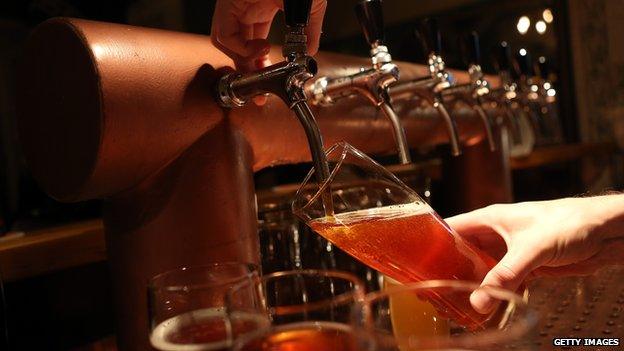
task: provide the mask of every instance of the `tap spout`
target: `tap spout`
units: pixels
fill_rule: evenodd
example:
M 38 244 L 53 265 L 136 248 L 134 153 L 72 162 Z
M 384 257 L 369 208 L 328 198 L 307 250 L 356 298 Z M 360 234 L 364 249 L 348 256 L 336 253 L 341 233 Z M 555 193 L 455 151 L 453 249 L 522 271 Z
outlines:
M 487 114 L 483 108 L 479 103 L 473 103 L 472 108 L 475 112 L 481 119 L 483 124 L 490 151 L 496 151 L 497 147 L 494 138 L 491 125 L 489 118 Z
M 236 73 L 231 73 L 222 77 L 217 86 L 217 100 L 223 107 L 231 107 L 242 106 L 249 102 L 254 96 L 270 93 L 274 94 L 281 98 L 284 102 L 295 114 L 299 120 L 305 132 L 313 162 L 316 178 L 319 185 L 323 184 L 329 177 L 329 168 L 323 148 L 322 136 L 313 114 L 308 105 L 304 88 L 305 82 L 316 74 L 317 66 L 314 59 L 306 55 L 292 56 L 289 60 L 278 63 L 258 71 L 244 74 Z M 333 215 L 333 207 L 329 190 L 323 196 L 325 211 L 327 215 Z
M 494 151 L 497 149 L 492 130 L 492 124 L 482 105 L 483 104 L 481 96 L 477 89 L 476 85 L 472 83 L 467 83 L 465 84 L 455 85 L 444 89 L 440 94 L 445 98 L 451 98 L 455 101 L 460 100 L 467 104 L 481 120 L 485 131 L 490 151 Z M 488 92 L 487 87 L 484 91 Z
M 510 128 L 513 141 L 517 144 L 522 144 L 523 140 L 522 133 L 521 135 L 519 122 L 515 115 L 514 116 L 513 110 L 509 103 L 505 102 L 503 105 L 503 113 L 507 121 Z
M 334 77 L 320 77 L 311 87 L 314 104 L 329 105 L 340 99 L 358 94 L 363 95 L 383 112 L 391 124 L 401 164 L 411 163 L 409 149 L 403 124 L 389 102 L 388 87 L 399 80 L 399 69 L 392 61 L 388 48 L 384 45 L 383 20 L 381 0 L 360 0 L 354 8 L 365 37 L 371 48 L 370 55 L 372 67 L 367 69 L 363 68 L 358 72 L 350 75 Z
M 404 129 L 400 120 L 398 116 L 394 110 L 391 106 L 388 101 L 382 101 L 379 105 L 379 107 L 383 112 L 391 123 L 394 133 L 393 133 L 397 145 L 399 157 L 401 164 L 407 164 L 411 163 L 411 158 L 409 152 L 409 147 Z
M 318 183 L 321 187 L 329 177 L 329 168 L 323 148 L 323 143 L 320 131 L 312 112 L 306 102 L 305 83 L 317 73 L 318 69 L 316 61 L 307 54 L 305 29 L 308 25 L 312 1 L 284 0 L 284 16 L 286 27 L 285 40 L 282 53 L 286 60 L 257 71 L 245 74 L 235 73 L 228 74 L 221 78 L 217 86 L 217 101 L 224 107 L 244 106 L 254 96 L 270 93 L 277 95 L 296 115 L 305 131 Z M 323 194 L 323 202 L 326 215 L 333 215 L 333 207 L 329 187 Z
M 451 86 L 451 81 L 448 79 L 443 79 L 427 77 L 423 77 L 412 80 L 400 82 L 391 85 L 388 92 L 395 98 L 400 98 L 409 97 L 415 95 L 428 103 L 436 109 L 439 116 L 444 120 L 449 136 L 452 153 L 455 157 L 461 154 L 460 141 L 455 121 L 450 115 L 442 102 L 443 97 L 442 92 Z
M 451 152 L 453 156 L 457 156 L 461 155 L 461 149 L 459 145 L 459 138 L 456 124 L 453 118 L 451 117 L 446 108 L 439 100 L 435 100 L 432 105 L 438 112 L 440 116 L 444 121 L 446 125 L 449 136 L 450 144 L 451 148 Z

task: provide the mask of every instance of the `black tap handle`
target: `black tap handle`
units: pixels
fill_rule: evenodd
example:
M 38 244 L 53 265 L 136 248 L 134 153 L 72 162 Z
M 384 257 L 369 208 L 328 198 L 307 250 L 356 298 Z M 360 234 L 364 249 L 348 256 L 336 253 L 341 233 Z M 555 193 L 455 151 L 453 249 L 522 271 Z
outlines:
M 429 18 L 421 20 L 417 23 L 415 29 L 414 33 L 417 39 L 420 43 L 424 54 L 428 56 L 432 53 L 440 56 L 442 50 L 441 35 L 438 26 L 437 20 Z
M 478 33 L 475 31 L 471 31 L 470 33 L 460 38 L 460 48 L 463 60 L 466 66 L 475 65 L 481 65 L 481 59 L 479 39 Z
M 534 73 L 533 69 L 533 65 L 530 53 L 525 49 L 520 49 L 515 56 L 515 61 L 516 69 L 520 75 L 527 77 L 532 77 Z
M 494 62 L 495 66 L 498 71 L 512 71 L 511 62 L 511 51 L 510 47 L 507 42 L 503 41 L 498 45 L 495 53 Z
M 548 61 L 545 56 L 540 56 L 538 59 L 537 64 L 537 68 L 542 79 L 547 80 L 549 79 L 550 71 L 550 66 Z
M 284 0 L 284 12 L 285 24 L 290 27 L 306 27 L 308 24 L 311 10 L 312 0 Z
M 354 9 L 362 30 L 367 41 L 371 46 L 375 44 L 382 44 L 384 40 L 384 26 L 382 6 L 382 0 L 361 0 L 356 5 Z

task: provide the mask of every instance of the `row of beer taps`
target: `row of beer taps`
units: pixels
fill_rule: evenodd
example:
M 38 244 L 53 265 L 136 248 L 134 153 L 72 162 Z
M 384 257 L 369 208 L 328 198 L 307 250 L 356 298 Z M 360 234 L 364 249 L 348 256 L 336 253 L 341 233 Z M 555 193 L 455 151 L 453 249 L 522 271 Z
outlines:
M 463 41 L 462 50 L 470 79 L 467 83 L 457 84 L 452 74 L 447 70 L 442 52 L 441 35 L 435 20 L 423 20 L 416 26 L 415 33 L 426 55 L 427 75 L 409 80 L 399 80 L 399 68 L 393 61 L 388 47 L 384 43 L 384 26 L 381 0 L 362 0 L 355 6 L 355 12 L 370 49 L 371 65 L 351 75 L 313 78 L 317 70 L 316 61 L 306 53 L 306 36 L 304 30 L 308 22 L 311 0 L 284 0 L 284 12 L 286 27 L 285 41 L 283 48 L 284 61 L 251 73 L 232 73 L 225 76 L 218 83 L 218 100 L 225 107 L 243 106 L 256 95 L 271 93 L 281 98 L 296 114 L 306 133 L 318 181 L 323 182 L 329 175 L 320 132 L 307 102 L 323 105 L 338 103 L 340 99 L 360 94 L 364 96 L 385 115 L 392 126 L 393 135 L 396 143 L 400 162 L 406 164 L 412 162 L 404 128 L 392 105 L 396 100 L 417 98 L 435 109 L 444 122 L 449 136 L 452 155 L 461 155 L 461 146 L 455 121 L 447 107 L 461 102 L 471 108 L 481 120 L 490 149 L 494 151 L 497 147 L 492 126 L 492 120 L 484 107 L 492 105 L 497 108 L 508 125 L 515 143 L 522 143 L 519 120 L 527 118 L 535 132 L 539 127 L 535 117 L 549 113 L 543 108 L 554 103 L 555 95 L 553 84 L 548 80 L 547 61 L 540 59 L 540 78 L 534 77 L 533 64 L 528 53 L 523 48 L 514 61 L 509 45 L 501 43 L 497 63 L 501 84 L 499 88 L 493 89 L 485 78 L 482 68 L 478 34 L 472 31 Z

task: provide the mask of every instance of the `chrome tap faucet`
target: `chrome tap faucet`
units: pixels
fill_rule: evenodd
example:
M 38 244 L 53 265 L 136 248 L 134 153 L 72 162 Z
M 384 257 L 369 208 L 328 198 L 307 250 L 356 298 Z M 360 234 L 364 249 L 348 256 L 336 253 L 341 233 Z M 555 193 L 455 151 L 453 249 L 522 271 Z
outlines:
M 221 78 L 217 86 L 218 95 L 217 100 L 224 107 L 239 107 L 245 105 L 255 96 L 271 93 L 276 95 L 283 100 L 296 115 L 305 131 L 308 141 L 317 179 L 320 184 L 329 177 L 329 170 L 324 151 L 322 139 L 317 123 L 307 103 L 304 84 L 317 73 L 317 65 L 315 60 L 307 54 L 305 28 L 308 24 L 312 0 L 284 0 L 284 14 L 286 26 L 285 42 L 283 46 L 283 55 L 286 60 L 254 72 L 248 73 L 230 73 Z
M 534 78 L 534 73 L 533 64 L 530 53 L 526 49 L 522 48 L 516 53 L 514 62 L 518 75 L 517 84 L 519 88 L 521 98 L 526 102 L 537 102 L 539 99 L 539 88 Z
M 514 63 L 518 77 L 517 82 L 519 89 L 519 96 L 525 111 L 531 118 L 531 124 L 535 133 L 537 142 L 541 144 L 547 142 L 549 132 L 547 126 L 548 112 L 543 103 L 542 97 L 539 95 L 540 89 L 538 82 L 535 77 L 533 63 L 530 53 L 526 49 L 522 48 L 515 55 Z
M 512 137 L 515 142 L 519 144 L 523 143 L 523 137 L 520 131 L 521 128 L 519 120 L 521 117 L 517 116 L 515 110 L 523 110 L 523 102 L 520 97 L 520 89 L 518 85 L 514 80 L 515 70 L 512 66 L 511 50 L 507 42 L 503 41 L 499 45 L 495 56 L 494 65 L 496 66 L 501 84 L 501 88 L 491 90 L 491 95 L 496 103 L 501 105 L 511 131 Z
M 461 101 L 467 105 L 479 116 L 482 121 L 490 150 L 495 151 L 497 147 L 493 135 L 491 122 L 483 106 L 485 97 L 490 93 L 489 83 L 485 78 L 481 68 L 479 37 L 475 31 L 471 31 L 465 39 L 460 41 L 460 45 L 464 60 L 468 66 L 468 70 L 470 81 L 463 84 L 456 84 L 442 90 L 442 96 L 446 99 L 452 99 L 455 101 Z
M 394 99 L 406 96 L 410 98 L 415 95 L 427 102 L 436 109 L 445 122 L 449 136 L 452 154 L 456 156 L 461 154 L 457 129 L 455 121 L 450 115 L 443 102 L 442 91 L 453 85 L 454 79 L 450 73 L 445 69 L 445 63 L 441 55 L 441 37 L 435 20 L 423 20 L 416 29 L 415 33 L 420 42 L 427 57 L 427 62 L 430 74 L 426 76 L 407 81 L 400 81 L 390 86 L 389 93 Z
M 540 56 L 537 61 L 536 67 L 539 73 L 536 78 L 536 83 L 539 87 L 538 91 L 539 99 L 540 111 L 546 119 L 546 123 L 549 129 L 551 142 L 558 143 L 563 142 L 564 140 L 563 132 L 557 102 L 557 92 L 555 88 L 554 82 L 551 78 L 550 69 L 550 64 L 545 56 Z
M 543 56 L 539 57 L 538 61 L 534 64 L 528 51 L 524 50 L 516 55 L 516 62 L 520 76 L 519 82 L 525 103 L 529 108 L 534 120 L 535 127 L 539 132 L 539 140 L 541 144 L 562 142 L 563 137 L 556 104 L 556 91 L 549 79 L 549 69 L 547 59 Z M 539 74 L 536 74 L 535 68 L 537 68 Z
M 370 53 L 372 66 L 368 69 L 363 68 L 358 72 L 344 77 L 319 77 L 311 87 L 312 98 L 314 103 L 323 105 L 332 104 L 341 98 L 352 96 L 359 93 L 364 96 L 382 111 L 391 123 L 401 164 L 411 163 L 408 144 L 402 123 L 391 105 L 388 93 L 388 87 L 399 79 L 399 69 L 392 61 L 388 48 L 384 44 L 382 0 L 362 0 L 357 3 L 355 11 L 367 41 L 371 47 Z

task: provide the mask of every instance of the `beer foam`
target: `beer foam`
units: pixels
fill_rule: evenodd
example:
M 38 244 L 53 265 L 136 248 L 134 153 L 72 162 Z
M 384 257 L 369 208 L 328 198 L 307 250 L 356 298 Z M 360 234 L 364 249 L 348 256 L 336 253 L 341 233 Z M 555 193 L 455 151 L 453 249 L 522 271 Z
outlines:
M 155 349 L 163 351 L 197 351 L 216 350 L 230 348 L 232 341 L 232 327 L 227 317 L 224 307 L 210 308 L 196 310 L 167 319 L 154 328 L 150 336 L 150 343 Z M 201 323 L 203 321 L 214 321 L 217 320 L 222 320 L 226 333 L 226 339 L 214 342 L 206 343 L 183 344 L 175 343 L 169 341 L 171 335 L 180 329 L 191 324 Z M 264 327 L 267 321 L 257 315 L 239 312 L 235 318 L 242 320 L 248 320 L 256 322 L 260 326 Z
M 314 221 L 314 222 L 325 223 L 340 223 L 346 225 L 372 219 L 384 220 L 388 220 L 400 218 L 417 215 L 429 214 L 433 212 L 433 210 L 427 203 L 416 201 L 411 203 L 372 208 L 336 214 L 332 217 L 325 217 Z

